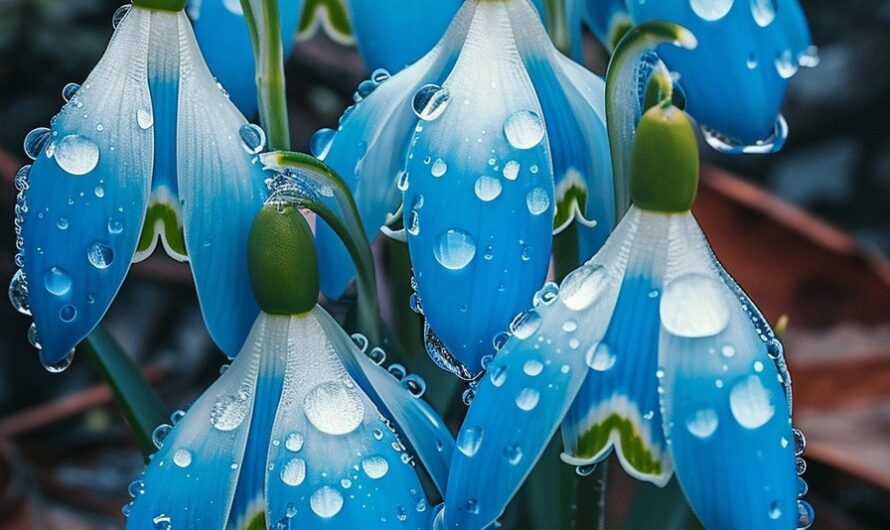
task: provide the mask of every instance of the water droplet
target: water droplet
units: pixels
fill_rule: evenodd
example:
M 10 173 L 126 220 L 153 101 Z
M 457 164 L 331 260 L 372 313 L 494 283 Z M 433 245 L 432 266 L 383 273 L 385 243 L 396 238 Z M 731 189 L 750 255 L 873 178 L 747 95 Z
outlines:
M 378 347 L 374 347 L 366 354 L 368 358 L 372 360 L 376 365 L 381 365 L 385 362 L 386 358 L 386 353 L 382 348 Z
M 804 454 L 806 450 L 807 445 L 807 441 L 805 435 L 801 430 L 795 428 L 791 430 L 794 442 L 794 451 L 796 456 L 800 456 Z
M 431 172 L 432 176 L 437 177 L 442 177 L 447 171 L 447 163 L 443 159 L 439 158 L 440 159 L 436 159 L 431 168 Z
M 145 493 L 145 486 L 143 480 L 133 480 L 128 486 L 128 494 L 133 498 L 137 497 Z
M 214 404 L 210 414 L 210 420 L 216 429 L 224 432 L 233 430 L 239 427 L 246 417 L 249 411 L 249 400 L 251 392 L 250 388 L 243 385 L 237 394 L 219 396 Z
M 70 323 L 76 318 L 77 314 L 77 309 L 72 305 L 68 304 L 59 309 L 59 314 L 60 320 L 66 323 Z
M 62 98 L 66 103 L 70 101 L 75 95 L 80 88 L 80 85 L 76 83 L 68 83 L 63 87 L 62 92 Z
M 703 19 L 709 21 L 716 21 L 726 16 L 733 6 L 733 0 L 690 0 L 691 7 L 696 14 Z
M 481 200 L 485 202 L 490 202 L 497 198 L 502 193 L 502 186 L 500 181 L 496 178 L 488 176 L 481 176 L 476 180 L 475 187 L 475 195 Z
M 401 381 L 404 379 L 407 374 L 406 368 L 400 364 L 392 364 L 387 370 L 396 380 Z
M 514 318 L 509 327 L 510 331 L 517 339 L 524 340 L 528 338 L 538 330 L 542 324 L 542 320 L 539 314 L 535 311 L 521 313 Z
M 341 511 L 344 501 L 342 495 L 336 490 L 329 486 L 323 486 L 313 493 L 310 499 L 310 506 L 313 512 L 320 517 L 325 518 L 332 517 Z
M 85 136 L 78 134 L 72 134 L 66 136 L 59 141 L 56 147 L 54 158 L 59 166 L 61 168 L 68 173 L 77 176 L 84 175 L 92 171 L 98 165 L 100 154 L 98 145 Z
M 482 427 L 478 426 L 471 426 L 463 429 L 460 432 L 456 443 L 459 450 L 468 457 L 473 457 L 478 451 L 484 436 L 484 431 Z
M 121 6 L 117 9 L 113 15 L 112 20 L 112 26 L 116 30 L 121 22 L 130 11 L 133 5 L 127 4 Z
M 191 452 L 186 449 L 180 448 L 175 452 L 173 457 L 173 461 L 175 465 L 181 468 L 185 468 L 190 466 L 192 462 L 192 456 Z
M 569 320 L 563 323 L 562 330 L 568 333 L 571 333 L 577 330 L 577 323 L 573 320 Z
M 725 329 L 729 322 L 730 313 L 720 284 L 714 279 L 702 274 L 690 273 L 673 280 L 665 289 L 660 305 L 660 317 L 666 330 L 676 336 L 687 338 L 699 338 L 717 335 Z
M 44 284 L 47 291 L 56 296 L 62 296 L 68 293 L 72 286 L 72 280 L 69 274 L 64 269 L 54 266 L 47 270 L 44 276 Z
M 417 236 L 420 231 L 420 212 L 416 209 L 412 209 L 409 213 L 406 228 L 407 233 L 413 236 Z
M 295 432 L 291 432 L 285 440 L 285 447 L 288 451 L 293 452 L 298 452 L 302 449 L 304 441 L 304 437 L 300 434 Z
M 733 415 L 740 425 L 748 429 L 756 429 L 767 423 L 775 415 L 775 407 L 772 402 L 771 392 L 764 386 L 759 377 L 752 375 L 736 384 L 730 392 L 730 407 Z
M 606 343 L 601 342 L 590 348 L 586 354 L 585 359 L 588 366 L 595 371 L 604 372 L 609 370 L 615 365 L 617 358 Z
M 152 127 L 154 123 L 154 119 L 152 111 L 149 109 L 137 109 L 137 124 L 141 129 L 146 130 Z
M 154 429 L 152 433 L 152 441 L 156 448 L 161 449 L 163 445 L 166 438 L 172 429 L 172 426 L 167 424 L 161 424 Z
M 510 115 L 505 122 L 504 127 L 504 132 L 508 141 L 514 148 L 523 150 L 532 148 L 540 144 L 544 138 L 546 130 L 544 126 L 544 122 L 538 114 L 529 110 L 521 110 Z
M 410 182 L 409 181 L 409 174 L 405 171 L 401 171 L 398 176 L 397 183 L 397 189 L 403 192 L 408 190 Z
M 534 187 L 527 195 L 526 202 L 529 212 L 533 215 L 540 215 L 547 211 L 551 203 L 550 197 L 547 191 L 543 188 L 539 187 Z
M 54 362 L 48 362 L 41 359 L 42 366 L 48 373 L 59 373 L 63 372 L 69 368 L 73 362 L 76 350 L 72 349 L 60 359 Z M 41 348 L 39 344 L 33 344 L 37 349 Z
M 602 290 L 605 284 L 606 275 L 604 267 L 587 264 L 572 272 L 563 282 L 560 288 L 562 302 L 569 308 L 578 311 L 585 309 L 591 305 Z
M 160 514 L 152 518 L 153 530 L 172 530 L 172 518 L 165 514 Z
M 519 173 L 521 166 L 517 161 L 510 161 L 505 164 L 503 171 L 503 175 L 507 180 L 514 181 L 518 178 Z
M 761 27 L 765 27 L 772 23 L 776 16 L 776 6 L 774 0 L 751 0 L 751 9 L 753 17 L 757 24 Z
M 540 361 L 532 359 L 534 360 L 528 360 L 523 366 L 523 371 L 526 375 L 534 377 L 542 373 L 544 366 Z
M 756 68 L 759 64 L 759 62 L 756 53 L 752 52 L 749 55 L 746 61 L 747 68 L 752 70 Z
M 12 305 L 20 314 L 27 315 L 31 315 L 28 299 L 28 285 L 24 271 L 20 269 L 16 271 L 10 283 L 8 291 L 9 299 Z
M 464 390 L 461 396 L 462 397 L 462 401 L 466 406 L 470 406 L 476 394 L 475 389 L 471 387 Z
M 540 394 L 538 390 L 527 387 L 522 389 L 517 396 L 515 401 L 517 406 L 522 410 L 527 411 L 531 411 L 537 406 L 540 399 Z
M 703 409 L 697 411 L 688 417 L 686 421 L 686 426 L 689 432 L 696 437 L 702 439 L 709 438 L 716 430 L 719 423 L 719 419 L 716 411 L 712 409 Z
M 797 505 L 798 516 L 797 521 L 797 530 L 807 530 L 812 526 L 815 518 L 815 513 L 812 506 L 806 500 L 798 500 Z
M 337 131 L 327 128 L 319 130 L 313 134 L 309 144 L 310 152 L 318 159 L 323 161 L 329 153 L 336 135 Z
M 372 479 L 379 479 L 385 476 L 390 468 L 387 460 L 381 456 L 376 455 L 365 458 L 361 461 L 361 465 L 362 469 L 367 476 Z
M 721 353 L 724 357 L 728 358 L 732 358 L 736 353 L 736 349 L 731 345 L 724 345 L 721 349 Z
M 387 69 L 383 68 L 378 68 L 372 72 L 371 76 L 371 80 L 378 85 L 383 83 L 391 78 L 391 74 Z
M 403 380 L 403 384 L 414 398 L 420 398 L 426 390 L 426 382 L 419 376 L 413 374 L 408 376 Z
M 23 146 L 26 156 L 35 161 L 50 139 L 51 133 L 50 129 L 44 127 L 40 127 L 32 130 L 26 135 Z
M 109 218 L 107 226 L 107 229 L 110 234 L 120 234 L 123 230 L 123 224 L 118 220 L 114 218 Z
M 559 287 L 553 282 L 547 282 L 541 289 L 536 292 L 533 298 L 533 306 L 536 307 L 551 305 L 558 297 L 559 293 Z
M 412 107 L 417 117 L 425 121 L 433 121 L 439 118 L 445 111 L 450 101 L 450 93 L 448 89 L 435 84 L 428 84 L 419 89 L 415 95 L 412 102 Z
M 56 226 L 61 230 L 65 230 L 69 227 L 69 223 L 67 218 L 65 217 L 60 217 L 57 221 Z
M 500 365 L 490 372 L 490 380 L 492 384 L 496 387 L 501 387 L 505 383 L 507 376 L 507 367 L 504 365 Z
M 359 333 L 355 333 L 350 336 L 356 346 L 361 352 L 366 352 L 368 345 L 368 339 L 363 335 Z
M 775 63 L 778 74 L 784 79 L 788 79 L 794 76 L 799 69 L 799 64 L 795 59 L 791 50 L 785 50 L 777 55 L 776 58 Z
M 110 246 L 104 243 L 95 241 L 91 244 L 87 251 L 87 259 L 92 265 L 98 269 L 106 269 L 111 265 L 114 259 L 114 251 Z
M 800 476 L 806 473 L 807 467 L 807 461 L 800 457 L 795 457 L 796 470 L 796 474 Z
M 242 141 L 242 145 L 247 152 L 251 154 L 258 154 L 264 150 L 266 142 L 266 135 L 262 128 L 255 124 L 248 123 L 241 126 L 239 133 Z
M 587 477 L 593 474 L 596 469 L 598 465 L 597 463 L 587 465 L 577 466 L 575 470 L 577 475 L 583 477 Z
M 797 492 L 798 498 L 802 498 L 802 497 L 806 496 L 809 490 L 809 487 L 806 481 L 803 478 L 799 477 L 797 479 Z
M 103 198 L 105 195 L 105 191 L 103 186 L 99 185 L 94 188 L 94 193 L 97 198 Z
M 364 418 L 364 405 L 357 391 L 339 382 L 326 382 L 318 385 L 306 395 L 303 405 L 305 415 L 316 429 L 324 433 L 334 435 L 341 435 L 350 433 L 360 426 Z
M 521 460 L 523 456 L 523 453 L 520 447 L 516 445 L 513 445 L 505 447 L 504 452 L 504 456 L 509 464 L 513 465 L 517 465 Z
M 780 518 L 782 513 L 780 506 L 778 501 L 773 501 L 769 507 L 768 515 L 770 519 L 776 520 Z
M 434 255 L 437 261 L 444 267 L 450 270 L 460 270 L 467 266 L 474 258 L 476 251 L 476 246 L 474 238 L 467 232 L 459 229 L 448 229 L 439 236 L 438 244 L 434 248 Z
M 298 486 L 305 480 L 306 474 L 306 464 L 304 460 L 297 458 L 292 458 L 282 468 L 280 472 L 280 479 L 286 484 L 290 486 Z

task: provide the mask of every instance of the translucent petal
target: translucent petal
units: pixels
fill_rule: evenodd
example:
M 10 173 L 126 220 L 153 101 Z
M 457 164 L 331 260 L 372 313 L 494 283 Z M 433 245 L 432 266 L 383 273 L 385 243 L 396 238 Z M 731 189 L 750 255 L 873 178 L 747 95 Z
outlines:
M 266 515 L 268 523 L 287 522 L 292 516 L 301 529 L 330 528 L 390 528 L 401 525 L 405 528 L 428 528 L 430 511 L 411 459 L 386 421 L 343 366 L 315 313 L 309 313 L 291 317 L 264 317 L 288 328 L 288 343 L 275 351 L 288 359 L 281 399 L 272 430 L 272 443 L 269 449 L 266 484 Z
M 680 75 L 680 83 L 687 96 L 687 111 L 701 123 L 733 139 L 749 144 L 765 138 L 773 131 L 785 92 L 788 79 L 799 67 L 799 58 L 809 44 L 809 33 L 797 0 L 772 0 L 764 2 L 735 1 L 727 13 L 714 21 L 695 13 L 688 0 L 667 0 L 656 2 L 629 2 L 628 7 L 635 23 L 651 20 L 662 19 L 677 23 L 691 31 L 700 44 L 693 52 L 662 45 L 658 50 L 668 67 Z
M 688 244 L 674 253 L 667 263 L 665 293 L 661 301 L 662 326 L 659 343 L 659 361 L 663 375 L 661 382 L 665 427 L 682 489 L 705 527 L 735 528 L 794 528 L 797 521 L 797 482 L 791 420 L 782 382 L 784 377 L 768 354 L 767 341 L 775 337 L 756 309 L 715 261 L 703 235 L 692 217 L 687 215 L 683 227 L 677 227 Z
M 553 173 L 543 112 L 516 49 L 510 9 L 525 9 L 527 23 L 539 24 L 537 13 L 523 3 L 480 2 L 477 6 L 464 48 L 448 79 L 442 84 L 451 94 L 451 102 L 439 119 L 420 124 L 412 141 L 407 164 L 408 186 L 404 194 L 405 218 L 410 254 L 426 319 L 452 354 L 476 373 L 482 356 L 492 353 L 491 339 L 504 328 L 515 313 L 527 306 L 532 294 L 543 282 L 549 262 L 554 210 Z
M 210 70 L 225 88 L 239 109 L 248 117 L 257 113 L 257 98 L 253 49 L 240 2 L 236 0 L 191 0 L 188 11 L 193 23 L 196 37 Z M 286 59 L 290 55 L 303 2 L 299 0 L 283 0 L 278 3 L 283 46 Z
M 259 311 L 253 296 L 247 272 L 247 239 L 253 220 L 267 193 L 262 168 L 257 159 L 246 150 L 239 132 L 247 122 L 234 105 L 218 88 L 200 54 L 187 18 L 180 12 L 179 23 L 181 69 L 177 146 L 178 185 L 182 205 L 186 244 L 205 322 L 212 337 L 219 347 L 230 356 L 237 353 Z
M 138 109 L 151 109 L 147 75 L 150 25 L 153 15 L 145 10 L 133 9 L 120 24 L 103 57 L 83 85 L 53 121 L 51 134 L 36 158 L 30 172 L 30 189 L 25 196 L 28 211 L 24 212 L 24 271 L 29 283 L 29 303 L 42 347 L 42 361 L 53 366 L 65 357 L 101 320 L 126 275 L 135 251 L 148 200 L 152 158 L 153 131 L 139 128 L 136 118 Z

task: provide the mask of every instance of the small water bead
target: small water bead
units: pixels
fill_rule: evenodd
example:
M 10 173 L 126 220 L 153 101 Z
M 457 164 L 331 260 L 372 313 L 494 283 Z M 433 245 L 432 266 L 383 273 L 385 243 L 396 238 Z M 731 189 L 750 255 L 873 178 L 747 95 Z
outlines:
M 67 323 L 73 322 L 77 315 L 77 309 L 72 305 L 68 304 L 59 309 L 59 316 L 61 321 Z
M 98 164 L 100 156 L 99 148 L 97 144 L 85 136 L 78 134 L 72 134 L 66 136 L 59 141 L 55 149 L 55 153 L 54 158 L 61 169 L 72 175 L 79 176 L 89 173 L 95 169 Z
M 815 518 L 815 512 L 810 503 L 804 500 L 798 500 L 797 505 L 798 516 L 797 519 L 797 530 L 807 530 L 812 526 Z
M 359 333 L 355 333 L 350 336 L 357 348 L 362 352 L 366 351 L 369 343 L 367 338 L 363 335 Z
M 87 259 L 92 265 L 98 269 L 107 269 L 113 263 L 114 257 L 114 250 L 108 245 L 102 242 L 94 241 L 87 250 Z
M 780 505 L 778 501 L 773 501 L 769 507 L 768 515 L 770 519 L 776 520 L 781 517 L 782 513 Z
M 464 268 L 474 259 L 476 252 L 476 244 L 474 239 L 468 232 L 458 229 L 448 229 L 439 236 L 438 244 L 433 249 L 436 260 L 444 267 L 450 270 L 459 270 Z
M 514 181 L 517 179 L 521 168 L 520 164 L 516 161 L 510 161 L 505 164 L 503 171 L 503 175 L 507 180 Z
M 408 190 L 410 185 L 409 178 L 409 173 L 406 171 L 400 171 L 398 175 L 397 182 L 397 189 L 404 192 Z
M 364 418 L 364 405 L 357 391 L 339 382 L 326 382 L 318 385 L 307 394 L 303 402 L 304 413 L 315 428 L 324 433 L 334 435 L 343 435 L 352 432 L 360 426 Z
M 25 165 L 19 169 L 16 173 L 14 180 L 14 184 L 17 191 L 22 192 L 26 191 L 30 188 L 29 180 L 31 165 Z
M 32 129 L 26 136 L 23 145 L 25 153 L 31 160 L 36 160 L 47 144 L 51 137 L 51 133 L 50 129 L 43 127 Z
M 559 292 L 559 287 L 553 282 L 548 282 L 538 291 L 537 291 L 533 297 L 533 307 L 546 306 L 551 304 L 558 298 Z
M 586 264 L 571 273 L 563 282 L 560 289 L 561 294 L 560 298 L 564 305 L 573 310 L 578 311 L 585 309 L 591 305 L 602 290 L 607 273 L 603 267 L 596 265 Z
M 490 372 L 490 380 L 493 386 L 497 387 L 501 387 L 505 383 L 507 376 L 507 367 L 504 365 L 500 365 Z
M 136 119 L 137 117 L 137 124 L 140 129 L 146 130 L 152 127 L 154 123 L 154 117 L 152 111 L 149 109 L 138 109 Z
M 752 375 L 737 383 L 730 392 L 730 407 L 733 415 L 739 424 L 748 429 L 756 429 L 766 424 L 775 415 L 775 407 L 772 401 L 771 392 L 764 386 L 759 377 Z
M 523 372 L 527 375 L 533 377 L 537 376 L 543 372 L 544 366 L 540 361 L 532 359 L 534 360 L 528 360 L 523 366 Z
M 470 406 L 472 402 L 475 398 L 476 392 L 474 388 L 470 387 L 465 390 L 461 395 L 462 401 L 466 406 Z
M 334 138 L 336 137 L 337 131 L 329 128 L 323 128 L 315 132 L 311 138 L 309 144 L 309 149 L 313 156 L 322 161 L 327 157 L 333 144 Z
M 809 487 L 806 481 L 803 478 L 799 477 L 797 479 L 797 492 L 798 498 L 802 498 L 802 497 L 806 496 L 809 490 Z
M 109 218 L 107 226 L 108 233 L 114 235 L 122 233 L 123 229 L 123 224 L 118 220 L 114 218 Z
M 577 323 L 573 320 L 569 320 L 563 323 L 562 330 L 568 333 L 571 333 L 577 330 Z
M 117 29 L 119 25 L 129 12 L 132 7 L 129 3 L 121 6 L 117 9 L 113 15 L 112 20 L 112 25 L 114 29 Z
M 536 113 L 530 110 L 521 110 L 510 115 L 505 122 L 504 127 L 504 132 L 508 141 L 514 148 L 522 150 L 530 149 L 541 143 L 544 138 L 546 131 L 542 118 Z
M 665 288 L 660 305 L 660 315 L 662 323 L 667 331 L 676 336 L 686 338 L 699 338 L 717 335 L 725 329 L 729 322 L 730 312 L 720 283 L 709 276 L 690 272 L 674 280 Z
M 387 370 L 396 380 L 401 381 L 404 379 L 407 374 L 405 367 L 400 364 L 392 364 Z
M 165 440 L 168 435 L 173 427 L 167 424 L 161 424 L 154 429 L 152 433 L 152 441 L 156 448 L 161 449 L 163 446 Z
M 799 69 L 799 64 L 795 59 L 791 50 L 786 50 L 777 54 L 775 62 L 777 73 L 784 79 L 788 79 L 794 76 Z
M 67 230 L 69 226 L 69 222 L 67 218 L 65 217 L 60 217 L 57 221 L 56 226 L 61 230 Z
M 511 332 L 499 332 L 492 340 L 492 345 L 495 350 L 498 351 L 503 347 L 512 336 Z
M 796 471 L 797 475 L 801 476 L 805 474 L 807 469 L 807 461 L 800 457 L 796 457 L 795 460 Z
M 690 5 L 696 15 L 707 21 L 716 21 L 726 16 L 733 6 L 733 0 L 690 0 Z
M 31 314 L 28 299 L 28 286 L 26 277 L 24 271 L 19 268 L 14 275 L 10 283 L 8 291 L 8 296 L 11 303 L 15 310 L 21 314 L 29 316 Z
M 379 85 L 383 83 L 391 78 L 391 74 L 387 69 L 383 68 L 378 68 L 372 72 L 370 79 L 375 83 Z
M 599 372 L 604 372 L 609 370 L 616 364 L 617 358 L 606 343 L 601 342 L 589 349 L 585 356 L 585 360 L 588 366 L 592 369 Z
M 378 441 L 379 441 L 383 440 L 384 436 L 383 430 L 379 429 L 374 429 L 372 433 L 373 438 Z
M 587 477 L 593 474 L 598 466 L 597 462 L 592 464 L 580 466 L 577 466 L 575 470 L 577 475 L 583 477 Z
M 756 53 L 752 52 L 749 55 L 746 61 L 747 68 L 752 70 L 757 68 L 759 62 Z
M 489 202 L 494 200 L 502 193 L 502 183 L 496 178 L 488 176 L 481 176 L 476 180 L 474 188 L 477 197 L 484 202 Z
M 538 405 L 540 398 L 540 394 L 538 390 L 526 387 L 522 389 L 516 398 L 515 402 L 518 408 L 524 411 L 531 411 Z
M 776 19 L 776 5 L 774 0 L 751 0 L 751 7 L 752 15 L 756 23 L 761 27 L 765 27 L 771 24 Z
M 516 316 L 510 324 L 510 331 L 516 339 L 524 340 L 528 338 L 538 330 L 541 326 L 542 320 L 539 314 L 535 311 L 521 313 Z
M 768 341 L 766 346 L 768 355 L 772 360 L 776 360 L 782 358 L 784 353 L 784 348 L 780 340 L 773 338 Z
M 94 193 L 96 197 L 102 199 L 105 195 L 105 191 L 103 186 L 99 185 L 94 188 Z
M 450 93 L 448 89 L 435 84 L 428 84 L 419 89 L 415 94 L 411 104 L 414 112 L 417 117 L 425 121 L 433 121 L 439 118 L 446 110 L 450 101 Z
M 383 456 L 375 455 L 363 459 L 361 462 L 362 469 L 367 476 L 372 479 L 379 479 L 385 476 L 390 468 L 388 462 Z
M 145 483 L 141 480 L 133 480 L 128 486 L 128 493 L 132 499 L 145 493 Z
M 313 493 L 310 499 L 310 507 L 314 513 L 320 517 L 325 518 L 333 517 L 342 509 L 344 502 L 342 495 L 335 489 L 329 486 L 323 486 Z
M 172 530 L 172 518 L 165 514 L 160 514 L 152 518 L 153 530 Z
M 439 158 L 432 163 L 431 172 L 432 176 L 438 178 L 443 176 L 447 171 L 448 167 L 446 162 L 443 159 Z
M 478 451 L 484 436 L 484 429 L 480 426 L 471 426 L 461 430 L 456 441 L 456 445 L 461 452 L 468 457 L 473 457 Z
M 74 98 L 77 92 L 81 87 L 78 83 L 68 83 L 63 87 L 62 92 L 62 96 L 63 100 L 67 103 Z
M 734 357 L 736 353 L 736 349 L 731 345 L 726 345 L 721 348 L 721 353 L 724 357 L 729 358 L 730 358 Z
M 175 451 L 173 458 L 173 461 L 175 465 L 181 468 L 186 468 L 190 466 L 192 462 L 192 456 L 191 452 L 186 449 L 181 448 Z
M 250 393 L 248 387 L 242 387 L 237 394 L 219 396 L 214 404 L 210 414 L 210 420 L 214 427 L 219 430 L 225 432 L 234 430 L 240 426 L 249 412 L 249 403 Z
M 717 412 L 712 409 L 703 409 L 697 411 L 686 419 L 686 424 L 687 430 L 694 436 L 701 439 L 706 439 L 713 435 L 719 424 L 719 418 Z
M 801 430 L 795 428 L 791 430 L 794 442 L 795 454 L 796 456 L 800 456 L 804 454 L 806 450 L 807 445 L 807 441 L 805 435 Z
M 419 376 L 413 374 L 406 376 L 402 383 L 413 397 L 418 398 L 422 397 L 426 390 L 426 382 Z
M 386 353 L 382 348 L 378 347 L 374 347 L 366 354 L 368 358 L 378 365 L 382 365 L 386 359 Z
M 532 255 L 531 247 L 524 243 L 521 243 L 520 248 L 520 256 L 523 261 L 528 261 L 531 259 Z
M 71 276 L 62 268 L 55 266 L 47 270 L 44 276 L 44 285 L 47 291 L 52 294 L 58 296 L 62 296 L 66 294 L 71 290 L 72 282 Z
M 288 451 L 296 453 L 300 451 L 303 447 L 304 442 L 304 438 L 300 433 L 293 432 L 288 435 L 285 440 L 285 447 Z
M 526 199 L 527 208 L 532 215 L 540 215 L 547 211 L 551 203 L 550 195 L 544 188 L 536 187 L 528 192 Z
M 504 456 L 509 464 L 513 465 L 517 465 L 522 459 L 523 453 L 520 447 L 516 445 L 511 445 L 504 448 Z
M 292 458 L 282 468 L 280 472 L 280 478 L 286 485 L 293 486 L 298 486 L 304 482 L 306 475 L 306 464 L 304 460 L 297 458 Z
M 239 133 L 242 143 L 243 148 L 250 154 L 259 154 L 265 148 L 266 140 L 266 135 L 262 128 L 255 124 L 248 123 L 241 126 Z
M 420 212 L 416 209 L 412 209 L 409 213 L 407 223 L 405 228 L 406 228 L 407 233 L 413 236 L 417 236 L 420 231 Z

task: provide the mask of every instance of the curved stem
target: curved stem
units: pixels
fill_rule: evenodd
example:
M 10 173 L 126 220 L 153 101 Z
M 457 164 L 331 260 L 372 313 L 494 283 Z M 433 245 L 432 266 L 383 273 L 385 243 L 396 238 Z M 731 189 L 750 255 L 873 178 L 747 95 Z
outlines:
M 616 223 L 623 217 L 630 205 L 629 180 L 629 169 L 631 154 L 637 123 L 642 114 L 641 104 L 644 94 L 640 94 L 639 71 L 638 66 L 644 54 L 655 49 L 658 45 L 668 43 L 687 49 L 694 49 L 697 45 L 697 41 L 693 34 L 681 26 L 665 21 L 656 20 L 643 23 L 629 30 L 616 47 L 608 67 L 606 81 L 606 113 L 612 160 L 616 206 Z M 643 84 L 642 91 L 648 86 Z
M 286 85 L 284 71 L 284 56 L 281 33 L 279 10 L 277 0 L 241 0 L 241 2 L 254 50 L 260 119 L 268 139 L 269 150 L 290 150 L 290 135 L 287 108 Z
M 184 9 L 187 3 L 187 0 L 132 0 L 132 5 L 149 9 L 168 11 L 180 11 Z
M 570 54 L 572 45 L 571 38 L 571 30 L 568 25 L 569 24 L 566 11 L 566 0 L 544 0 L 547 19 L 547 30 L 550 37 L 556 48 L 562 53 L 566 55 Z

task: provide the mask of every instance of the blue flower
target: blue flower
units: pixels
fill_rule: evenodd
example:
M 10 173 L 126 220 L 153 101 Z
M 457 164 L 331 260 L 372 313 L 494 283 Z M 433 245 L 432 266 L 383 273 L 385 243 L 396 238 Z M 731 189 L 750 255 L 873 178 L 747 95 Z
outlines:
M 795 528 L 800 513 L 809 518 L 811 507 L 798 499 L 799 432 L 792 429 L 790 381 L 781 344 L 757 308 L 717 261 L 687 205 L 662 209 L 645 200 L 661 197 L 636 193 L 635 202 L 598 254 L 564 280 L 559 289 L 549 284 L 536 297 L 537 307 L 517 318 L 511 327 L 512 336 L 491 364 L 480 385 L 457 440 L 444 513 L 445 528 L 484 529 L 496 519 L 537 461 L 561 422 L 565 452 L 562 460 L 580 467 L 602 462 L 614 451 L 623 468 L 634 477 L 664 486 L 674 473 L 701 522 L 708 528 Z M 652 167 L 662 167 L 664 179 L 673 174 L 659 158 Z M 672 180 L 665 186 L 695 191 Z M 690 125 L 687 145 L 696 145 Z
M 255 77 L 255 62 L 250 39 L 240 0 L 190 0 L 187 11 L 193 22 L 195 35 L 211 72 L 218 78 L 242 113 L 250 117 L 257 112 L 257 97 Z M 290 54 L 301 12 L 302 0 L 283 0 L 278 2 L 281 28 L 281 34 L 285 58 Z
M 601 42 L 611 51 L 623 35 L 632 25 L 627 11 L 626 0 L 582 0 L 585 10 L 583 16 L 584 20 Z
M 244 255 L 250 223 L 265 197 L 264 174 L 254 155 L 262 149 L 264 135 L 259 128 L 248 124 L 214 80 L 201 56 L 185 13 L 133 7 L 120 21 L 105 54 L 83 85 L 68 85 L 63 96 L 68 100 L 49 128 L 32 131 L 24 143 L 27 154 L 35 161 L 20 171 L 17 182 L 21 191 L 17 208 L 18 267 L 9 291 L 15 307 L 35 319 L 29 337 L 41 350 L 42 362 L 53 371 L 68 366 L 74 347 L 97 325 L 112 301 L 131 264 L 150 255 L 159 241 L 174 259 L 190 261 L 204 317 L 213 339 L 228 355 L 236 354 L 259 310 L 250 292 Z
M 446 367 L 468 378 L 479 371 L 482 357 L 494 353 L 492 339 L 543 282 L 548 266 L 553 233 L 576 219 L 582 221 L 581 239 L 591 255 L 601 245 L 612 226 L 614 203 L 604 112 L 603 81 L 556 51 L 531 4 L 523 0 L 491 2 L 467 1 L 443 38 L 429 54 L 391 79 L 381 71 L 358 88 L 357 105 L 345 113 L 338 132 L 321 130 L 313 141 L 313 151 L 344 177 L 353 190 L 369 239 L 373 239 L 389 214 L 401 208 L 420 301 L 431 331 L 428 343 L 433 356 Z M 338 298 L 353 274 L 344 249 L 325 225 L 318 226 L 318 246 L 323 269 L 322 288 L 328 297 Z

